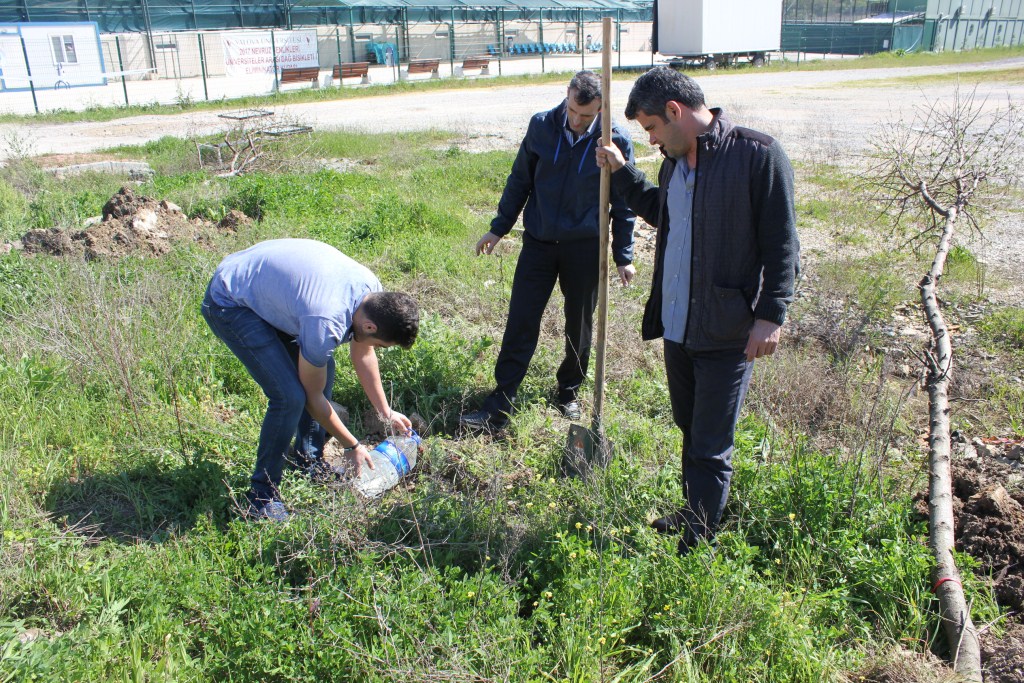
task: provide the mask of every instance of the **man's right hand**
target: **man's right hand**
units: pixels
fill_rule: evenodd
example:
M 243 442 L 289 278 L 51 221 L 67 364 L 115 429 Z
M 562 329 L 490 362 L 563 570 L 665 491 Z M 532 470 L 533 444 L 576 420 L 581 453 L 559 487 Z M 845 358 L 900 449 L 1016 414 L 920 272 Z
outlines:
M 369 451 L 365 445 L 360 444 L 354 449 L 345 451 L 344 456 L 347 459 L 349 467 L 355 476 L 361 476 L 363 466 L 368 466 L 370 470 L 375 470 L 375 466 L 372 458 L 369 453 Z
M 612 173 L 616 172 L 626 164 L 624 157 L 618 147 L 613 144 L 607 147 L 601 146 L 596 148 L 597 164 L 599 167 L 603 167 L 607 164 L 611 169 Z
M 477 255 L 485 254 L 490 255 L 493 251 L 495 247 L 501 239 L 501 237 L 491 232 L 486 232 L 481 238 L 476 245 L 475 251 Z

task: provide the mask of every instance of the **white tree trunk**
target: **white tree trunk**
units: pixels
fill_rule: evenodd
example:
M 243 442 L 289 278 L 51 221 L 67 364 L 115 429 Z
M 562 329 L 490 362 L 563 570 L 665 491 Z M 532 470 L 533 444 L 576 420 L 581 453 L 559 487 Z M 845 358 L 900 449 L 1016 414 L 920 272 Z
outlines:
M 928 369 L 929 414 L 930 418 L 929 439 L 930 480 L 929 493 L 930 543 L 936 565 L 933 587 L 939 601 L 943 626 L 956 672 L 969 681 L 982 681 L 979 635 L 972 621 L 953 553 L 955 541 L 953 516 L 949 408 L 947 389 L 953 365 L 949 332 L 938 304 L 936 289 L 949 249 L 958 210 L 954 207 L 946 212 L 942 235 L 930 272 L 920 282 L 921 297 L 931 332 L 933 347 Z

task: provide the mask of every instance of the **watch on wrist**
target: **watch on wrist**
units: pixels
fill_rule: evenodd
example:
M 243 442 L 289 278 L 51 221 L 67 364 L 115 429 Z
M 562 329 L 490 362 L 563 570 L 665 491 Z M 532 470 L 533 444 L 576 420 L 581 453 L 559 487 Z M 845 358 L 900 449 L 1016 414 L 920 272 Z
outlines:
M 342 448 L 344 452 L 348 452 L 356 450 L 361 444 L 361 443 L 358 439 L 355 444 L 349 447 Z

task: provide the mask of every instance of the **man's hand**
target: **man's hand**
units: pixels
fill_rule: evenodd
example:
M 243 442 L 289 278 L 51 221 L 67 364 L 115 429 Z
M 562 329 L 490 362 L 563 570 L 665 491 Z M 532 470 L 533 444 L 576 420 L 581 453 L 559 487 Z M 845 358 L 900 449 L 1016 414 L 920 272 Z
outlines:
M 373 461 L 365 445 L 360 444 L 354 449 L 345 451 L 344 456 L 348 462 L 348 467 L 345 469 L 350 469 L 357 478 L 361 473 L 363 464 L 366 464 L 371 470 L 375 469 Z
M 765 320 L 757 319 L 751 329 L 745 351 L 747 361 L 750 362 L 757 358 L 773 354 L 778 346 L 781 336 L 781 326 Z
M 476 245 L 475 251 L 476 255 L 486 254 L 490 255 L 493 251 L 495 247 L 501 239 L 501 237 L 491 232 L 486 232 L 481 238 Z
M 596 147 L 597 163 L 598 167 L 603 167 L 607 164 L 611 169 L 612 173 L 616 172 L 626 164 L 624 157 L 618 147 L 614 145 L 606 147 Z
M 628 287 L 634 278 L 636 273 L 635 267 L 631 264 L 628 264 L 623 266 L 618 266 L 617 270 L 620 278 L 621 285 L 624 287 Z
M 412 424 L 409 418 L 403 414 L 396 411 L 392 410 L 387 418 L 393 428 L 398 432 L 404 434 L 408 434 L 412 428 Z

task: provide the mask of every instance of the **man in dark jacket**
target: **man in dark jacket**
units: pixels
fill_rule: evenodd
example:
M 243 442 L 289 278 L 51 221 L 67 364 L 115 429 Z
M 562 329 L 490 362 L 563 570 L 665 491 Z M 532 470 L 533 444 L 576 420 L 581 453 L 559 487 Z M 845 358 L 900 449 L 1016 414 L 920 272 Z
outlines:
M 601 81 L 592 71 L 581 71 L 571 79 L 566 99 L 556 108 L 533 116 L 510 173 L 491 228 L 476 244 L 476 254 L 491 254 L 497 243 L 511 230 L 522 211 L 525 234 L 514 277 L 507 322 L 495 371 L 496 387 L 479 410 L 464 414 L 459 422 L 468 429 L 496 429 L 504 426 L 537 345 L 542 316 L 557 279 L 565 301 L 565 357 L 556 374 L 558 407 L 565 416 L 574 420 L 582 416 L 577 394 L 586 375 L 591 344 L 593 313 L 596 307 L 599 263 L 599 202 L 600 172 L 593 152 L 601 143 Z M 622 285 L 628 285 L 636 273 L 632 265 L 634 216 L 620 194 L 612 192 L 612 253 Z M 613 141 L 624 157 L 633 160 L 632 143 L 623 129 L 613 126 Z
M 720 109 L 708 109 L 698 83 L 667 67 L 658 67 L 640 77 L 632 89 L 625 112 L 628 119 L 637 121 L 665 156 L 655 187 L 613 147 L 598 149 L 598 164 L 612 166 L 612 183 L 636 213 L 658 228 L 652 290 L 644 315 L 642 335 L 645 340 L 663 337 L 666 369 L 674 420 L 683 432 L 683 466 L 686 507 L 651 524 L 662 533 L 682 532 L 678 550 L 684 554 L 702 538 L 712 538 L 722 517 L 730 486 L 735 426 L 756 358 L 772 354 L 778 345 L 798 270 L 799 246 L 795 225 L 793 172 L 781 145 L 768 135 L 733 125 Z

